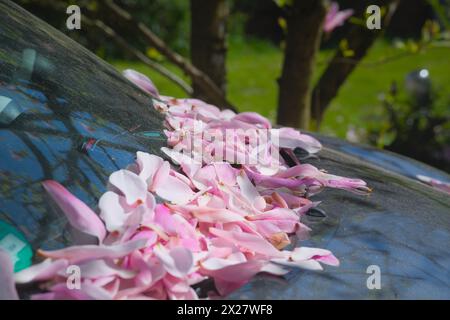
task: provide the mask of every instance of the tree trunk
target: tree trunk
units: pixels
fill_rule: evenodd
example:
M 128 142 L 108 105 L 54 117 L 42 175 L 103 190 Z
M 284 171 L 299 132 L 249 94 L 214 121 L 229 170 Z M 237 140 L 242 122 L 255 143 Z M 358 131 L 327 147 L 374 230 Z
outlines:
M 349 58 L 344 57 L 342 50 L 338 49 L 334 56 L 323 73 L 313 91 L 311 108 L 313 117 L 319 127 L 325 111 L 332 99 L 337 95 L 338 91 L 355 68 L 364 57 L 369 49 L 380 35 L 386 27 L 396 7 L 398 0 L 374 0 L 369 3 L 381 6 L 389 6 L 389 10 L 382 20 L 381 29 L 369 30 L 366 26 L 354 25 L 350 29 L 346 38 L 349 44 L 349 49 L 353 50 L 353 56 Z M 358 16 L 364 16 L 367 5 L 360 7 L 356 14 Z
M 226 93 L 226 54 L 227 50 L 226 39 L 226 26 L 229 10 L 227 0 L 190 0 L 191 12 L 191 34 L 190 38 L 191 60 L 196 67 L 208 75 L 221 91 L 225 97 Z M 193 82 L 194 96 L 203 99 L 208 96 L 194 78 Z
M 326 8 L 323 0 L 294 0 L 287 19 L 287 34 L 283 68 L 281 77 L 279 81 L 278 116 L 277 122 L 282 125 L 307 129 L 310 121 L 310 111 L 311 81 L 315 62 L 315 58 L 318 51 L 322 32 L 322 26 L 326 12 Z

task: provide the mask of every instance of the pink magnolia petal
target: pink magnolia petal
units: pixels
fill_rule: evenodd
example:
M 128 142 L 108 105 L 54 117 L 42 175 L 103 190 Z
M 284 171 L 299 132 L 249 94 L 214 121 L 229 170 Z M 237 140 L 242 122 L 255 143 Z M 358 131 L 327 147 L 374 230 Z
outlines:
M 261 196 L 259 194 L 255 187 L 250 181 L 244 171 L 241 171 L 239 175 L 237 177 L 237 183 L 240 187 L 240 191 L 250 204 L 254 206 L 257 210 L 262 210 L 266 207 L 266 203 L 264 198 Z
M 192 288 L 188 288 L 190 289 L 186 292 L 182 292 L 180 293 L 174 292 L 169 290 L 168 293 L 170 299 L 175 300 L 198 300 L 198 296 L 194 289 Z
M 44 293 L 40 293 L 31 295 L 30 298 L 32 300 L 59 300 L 57 299 L 61 297 L 59 297 L 53 292 L 48 292 Z
M 233 119 L 233 120 L 237 120 L 248 123 L 256 125 L 259 127 L 266 129 L 270 129 L 271 125 L 270 121 L 266 118 L 257 113 L 253 112 L 244 112 L 237 114 Z
M 147 76 L 143 75 L 143 74 L 131 69 L 127 69 L 122 72 L 123 76 L 129 80 L 143 90 L 151 94 L 156 97 L 158 97 L 159 93 L 156 87 L 153 83 Z
M 154 249 L 155 255 L 160 259 L 168 273 L 176 277 L 182 278 L 189 273 L 193 266 L 193 259 L 192 252 L 185 248 L 179 247 L 170 250 L 170 251 L 161 245 L 157 245 Z
M 109 191 L 104 193 L 99 200 L 100 217 L 102 218 L 106 225 L 106 229 L 110 232 L 122 229 L 124 225 L 127 218 L 123 208 L 120 203 L 120 196 L 113 192 Z
M 129 213 L 128 212 L 127 219 L 125 225 L 125 227 L 131 227 L 134 229 L 138 228 L 142 223 L 144 220 L 146 216 L 150 216 L 150 220 L 153 216 L 153 211 L 148 208 L 144 205 L 140 205 L 135 208 Z
M 163 163 L 163 159 L 157 156 L 148 154 L 148 153 L 138 151 L 136 154 L 137 158 L 136 162 L 140 168 L 139 177 L 146 181 L 148 185 L 152 185 L 154 176 Z
M 170 165 L 168 162 L 164 161 L 155 174 L 151 185 L 149 185 L 149 190 L 153 192 L 155 192 L 155 190 L 161 186 L 164 187 L 167 183 L 166 181 L 169 176 L 170 172 Z
M 261 268 L 261 272 L 265 272 L 271 274 L 279 276 L 282 276 L 288 273 L 290 271 L 278 265 L 273 263 L 268 263 Z
M 175 204 L 185 204 L 189 202 L 195 196 L 195 192 L 191 189 L 189 185 L 177 178 L 173 176 L 167 176 L 165 183 L 160 184 L 155 190 L 156 194 L 162 198 Z
M 335 258 L 331 251 L 325 249 L 305 247 L 298 247 L 300 248 L 295 248 L 291 254 L 291 259 L 295 261 L 307 260 L 311 259 L 323 262 L 323 263 L 333 265 L 338 265 L 339 261 Z
M 218 181 L 225 184 L 226 185 L 231 186 L 235 186 L 236 184 L 237 170 L 232 167 L 229 163 L 224 162 L 222 163 L 214 163 L 213 165 L 215 169 L 216 174 Z
M 245 284 L 254 276 L 261 271 L 265 263 L 264 261 L 260 260 L 251 260 L 248 261 L 223 267 L 223 268 L 214 270 L 214 269 L 209 270 L 205 268 L 202 269 L 202 272 L 214 278 L 217 289 L 221 295 L 226 295 L 235 290 L 239 288 Z
M 221 111 L 220 118 L 224 120 L 231 120 L 236 114 L 235 112 L 229 109 L 226 109 Z
M 365 195 L 369 194 L 372 191 L 363 180 L 359 179 L 355 179 L 347 178 L 342 177 L 333 175 L 324 175 L 323 179 L 325 180 L 325 185 L 328 187 L 337 188 L 347 190 L 358 194 Z
M 339 260 L 331 253 L 330 254 L 322 256 L 314 257 L 314 260 L 321 262 L 328 265 L 335 266 L 339 266 L 340 264 Z
M 289 261 L 284 259 L 274 259 L 270 260 L 281 265 L 289 267 L 299 268 L 307 270 L 315 271 L 319 271 L 324 269 L 323 268 L 318 261 L 312 259 L 308 260 L 293 261 Z
M 156 207 L 155 214 L 155 218 L 154 222 L 158 224 L 167 234 L 172 235 L 176 235 L 177 231 L 177 225 L 173 215 L 170 213 L 170 209 L 167 206 L 159 204 Z
M 111 174 L 109 178 L 109 182 L 119 190 L 121 191 L 125 198 L 128 205 L 135 205 L 138 201 L 142 202 L 146 199 L 147 191 L 147 184 L 139 176 L 132 172 L 127 170 L 120 170 Z
M 299 219 L 298 215 L 292 210 L 291 209 L 281 208 L 276 208 L 269 211 L 266 211 L 258 214 L 252 215 L 247 217 L 247 219 L 252 220 L 289 220 L 298 221 Z
M 203 206 L 200 207 L 195 205 L 189 205 L 185 206 L 171 206 L 176 210 L 180 210 L 184 211 L 189 212 L 201 222 L 214 223 L 221 222 L 223 223 L 241 221 L 245 221 L 245 218 L 239 214 L 229 210 L 222 208 L 215 208 Z
M 85 278 L 95 279 L 100 278 L 112 276 L 116 276 L 125 279 L 130 279 L 135 276 L 135 272 L 121 268 L 113 263 L 113 262 L 109 260 L 100 259 L 96 260 L 89 261 L 80 265 L 81 275 Z
M 245 218 L 240 215 L 229 210 L 223 209 L 219 209 L 203 207 L 201 208 L 197 208 L 191 211 L 193 215 L 197 218 L 199 222 L 214 223 L 225 223 L 241 221 L 245 221 Z
M 273 192 L 272 195 L 272 199 L 282 208 L 289 208 L 289 206 L 285 199 L 277 192 Z
M 37 281 L 41 281 L 50 279 L 61 272 L 65 272 L 68 265 L 69 265 L 68 260 L 64 259 L 60 259 L 53 261 L 51 259 L 47 259 L 42 262 L 34 265 L 15 273 L 14 278 L 16 283 L 27 283 Z
M 242 262 L 229 259 L 214 257 L 213 257 L 201 262 L 201 268 L 208 271 L 215 271 L 220 270 L 226 267 L 238 264 L 241 264 Z
M 0 249 L 0 300 L 18 300 L 19 298 L 18 294 L 15 287 L 14 279 L 13 264 L 10 257 L 8 253 Z
M 94 245 L 74 246 L 52 251 L 48 251 L 40 250 L 39 252 L 42 256 L 54 259 L 64 259 L 68 260 L 70 264 L 75 264 L 94 259 L 103 259 L 107 258 L 110 259 L 119 258 L 127 255 L 134 251 L 146 247 L 146 239 L 140 239 L 138 240 L 131 241 L 121 244 L 108 246 L 102 245 L 98 246 Z
M 339 262 L 337 258 L 328 250 L 324 249 L 304 247 L 296 248 L 289 254 L 289 259 L 272 259 L 273 262 L 279 263 L 283 265 L 290 266 L 298 267 L 310 270 L 321 270 L 323 269 L 319 262 L 330 265 L 334 266 L 338 266 Z
M 99 218 L 87 205 L 72 194 L 60 184 L 58 182 L 51 180 L 47 180 L 42 183 L 45 189 L 60 208 L 66 216 L 72 226 L 81 231 L 94 236 L 98 238 L 100 242 L 104 239 L 106 232 L 103 222 Z
M 266 263 L 261 260 L 252 260 L 248 261 L 235 263 L 225 264 L 220 268 L 214 263 L 201 264 L 202 268 L 202 272 L 211 276 L 217 279 L 220 279 L 235 283 L 242 283 L 247 281 L 255 275 L 260 272 L 263 266 Z M 212 264 L 213 268 L 209 269 Z
M 283 128 L 279 129 L 272 129 L 273 140 L 275 144 L 281 148 L 286 148 L 290 149 L 301 148 L 310 153 L 317 153 L 322 147 L 319 141 L 309 135 L 303 134 L 296 130 L 291 128 Z
M 305 183 L 300 179 L 293 179 L 281 178 L 274 176 L 267 176 L 248 170 L 248 168 L 245 168 L 248 175 L 257 186 L 261 187 L 274 189 L 275 188 L 287 188 L 293 190 L 295 190 L 305 185 Z
M 92 300 L 92 298 L 81 290 L 72 290 L 68 288 L 66 284 L 60 283 L 51 288 L 52 291 L 46 293 L 40 294 L 35 294 L 31 296 L 31 300 Z
M 283 198 L 289 208 L 295 208 L 302 207 L 311 203 L 311 200 L 310 200 L 306 198 L 286 192 L 277 189 L 276 193 Z
M 284 255 L 279 251 L 271 244 L 263 238 L 254 234 L 250 234 L 242 232 L 227 231 L 214 228 L 210 228 L 209 231 L 212 234 L 216 236 L 224 239 L 239 247 L 267 256 L 274 257 L 279 257 Z
M 192 158 L 187 155 L 183 154 L 180 152 L 175 151 L 172 149 L 164 147 L 160 148 L 175 164 L 179 164 L 182 168 L 184 173 L 189 177 L 193 177 L 198 170 L 202 167 L 200 162 L 196 161 Z
M 445 192 L 449 194 L 450 194 L 450 183 L 447 183 L 443 181 L 426 176 L 422 175 L 418 175 L 415 177 L 421 181 L 437 189 Z
M 298 226 L 298 228 L 296 232 L 296 237 L 297 235 L 298 240 L 302 241 L 307 239 L 309 238 L 311 229 L 305 225 L 301 223 L 299 223 Z
M 114 298 L 113 294 L 109 291 L 101 287 L 94 284 L 88 283 L 83 283 L 81 284 L 81 288 L 80 290 L 82 291 L 92 299 L 97 300 L 111 300 Z
M 273 234 L 279 233 L 283 231 L 275 224 L 271 221 L 259 220 L 261 221 L 253 221 L 252 223 L 255 227 L 258 232 L 267 239 Z
M 193 288 L 191 288 L 189 283 L 186 278 L 178 278 L 173 276 L 169 274 L 163 279 L 164 284 L 167 290 L 173 293 L 187 293 Z
M 137 276 L 132 280 L 135 280 L 127 285 L 129 286 L 121 286 L 120 290 L 116 293 L 115 299 L 129 299 L 134 296 L 139 295 L 144 292 L 149 292 L 152 288 L 155 289 L 166 274 L 164 267 L 159 261 L 159 259 L 155 257 L 154 259 L 146 260 L 141 256 L 135 255 L 132 260 L 132 267 L 139 272 Z
M 136 232 L 129 240 L 145 239 L 147 240 L 147 246 L 151 246 L 150 247 L 158 241 L 158 234 L 155 232 L 151 230 L 145 229 L 143 224 L 139 227 L 139 231 Z

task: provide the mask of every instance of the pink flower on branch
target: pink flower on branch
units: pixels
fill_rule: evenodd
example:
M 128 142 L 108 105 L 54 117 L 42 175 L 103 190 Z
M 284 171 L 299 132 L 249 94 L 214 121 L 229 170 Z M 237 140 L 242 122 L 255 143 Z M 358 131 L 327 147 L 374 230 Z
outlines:
M 336 2 L 331 2 L 330 8 L 329 9 L 325 18 L 325 21 L 323 27 L 325 33 L 330 33 L 335 29 L 340 26 L 342 26 L 347 19 L 354 14 L 354 10 L 352 9 L 348 9 L 340 11 L 339 10 L 339 4 Z

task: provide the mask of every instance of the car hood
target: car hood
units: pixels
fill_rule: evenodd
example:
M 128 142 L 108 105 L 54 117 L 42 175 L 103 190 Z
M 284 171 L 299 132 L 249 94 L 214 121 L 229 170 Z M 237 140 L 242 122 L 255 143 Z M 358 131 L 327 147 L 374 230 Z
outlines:
M 307 216 L 305 223 L 313 229 L 312 237 L 301 245 L 330 249 L 340 260 L 341 264 L 338 268 L 328 267 L 322 272 L 296 271 L 290 274 L 283 280 L 272 278 L 256 279 L 231 297 L 234 298 L 313 299 L 450 299 L 450 275 L 448 267 L 450 260 L 448 245 L 450 238 L 450 197 L 445 193 L 431 188 L 417 181 L 361 160 L 353 155 L 329 147 L 325 144 L 324 148 L 318 155 L 320 159 L 310 162 L 335 174 L 360 178 L 366 181 L 373 191 L 369 196 L 359 196 L 340 190 L 325 190 L 314 199 L 323 201 L 319 206 L 325 214 L 322 218 Z M 370 289 L 371 276 L 375 269 L 380 271 L 381 279 L 381 289 Z
M 109 174 L 132 163 L 136 151 L 142 150 L 162 156 L 160 149 L 165 143 L 162 133 L 164 120 L 153 110 L 151 98 L 132 85 L 110 66 L 77 44 L 32 15 L 8 1 L 0 0 L 0 95 L 8 102 L 7 106 L 16 112 L 14 117 L 0 125 L 1 148 L 0 153 L 0 219 L 21 231 L 35 250 L 39 248 L 56 249 L 79 240 L 78 235 L 68 228 L 66 219 L 48 200 L 41 185 L 42 180 L 55 179 L 93 208 L 104 191 Z M 450 240 L 450 196 L 415 180 L 391 166 L 393 160 L 375 163 L 366 160 L 365 148 L 338 140 L 320 138 L 325 146 L 316 159 L 312 158 L 305 160 L 334 174 L 363 179 L 374 190 L 370 196 L 361 196 L 338 190 L 326 190 L 313 199 L 321 202 L 321 214 L 308 214 L 304 222 L 313 229 L 310 239 L 301 244 L 329 249 L 342 261 L 340 267 L 326 267 L 324 272 L 294 271 L 283 278 L 259 276 L 228 298 L 316 299 L 381 298 L 450 298 L 450 255 L 448 247 Z M 378 267 L 381 275 L 381 289 L 371 289 L 367 286 L 369 266 Z M 445 174 L 421 165 L 421 174 L 449 179 Z M 401 157 L 394 157 L 405 166 L 417 166 L 417 162 Z M 392 157 L 390 153 L 376 151 L 379 156 Z M 36 68 L 27 69 L 31 58 Z

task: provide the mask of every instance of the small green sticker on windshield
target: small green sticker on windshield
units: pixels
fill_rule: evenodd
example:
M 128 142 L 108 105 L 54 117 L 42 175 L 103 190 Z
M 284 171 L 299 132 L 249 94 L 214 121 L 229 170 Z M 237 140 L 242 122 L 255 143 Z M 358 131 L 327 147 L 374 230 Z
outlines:
M 5 250 L 9 254 L 14 265 L 14 272 L 17 272 L 21 270 L 26 268 L 31 265 L 32 259 L 33 254 L 31 245 L 29 243 L 21 232 L 12 226 L 4 222 L 0 221 L 0 249 Z

